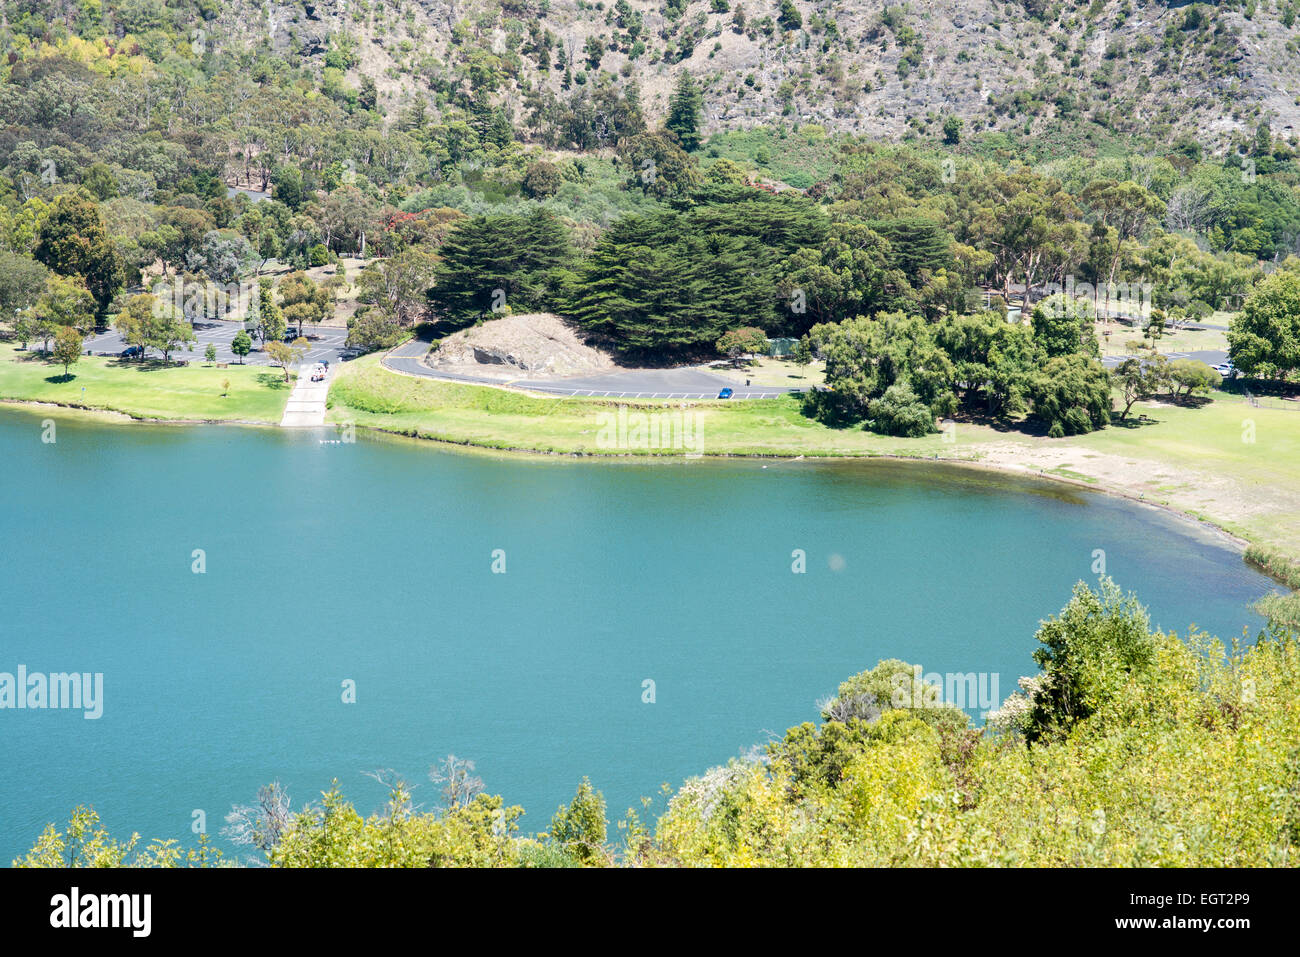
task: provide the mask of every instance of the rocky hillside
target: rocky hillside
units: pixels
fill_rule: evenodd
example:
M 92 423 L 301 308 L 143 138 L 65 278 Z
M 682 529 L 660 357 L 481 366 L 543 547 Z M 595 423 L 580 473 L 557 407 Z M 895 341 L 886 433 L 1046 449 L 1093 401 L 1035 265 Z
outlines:
M 1300 128 L 1300 0 L 1180 4 L 1155 0 L 1095 0 L 1077 3 L 1043 0 L 918 0 L 893 6 L 870 0 L 567 0 L 297 0 L 260 5 L 242 1 L 208 7 L 216 16 L 202 26 L 219 46 L 270 43 L 287 58 L 306 57 L 321 68 L 341 68 L 341 83 L 373 78 L 383 107 L 423 97 L 436 110 L 449 81 L 492 88 L 521 128 L 540 124 L 545 102 L 581 98 L 602 84 L 639 86 L 641 109 L 652 121 L 663 114 L 677 72 L 688 70 L 703 85 L 706 131 L 751 127 L 782 118 L 871 135 L 938 134 L 949 115 L 962 119 L 961 135 L 1010 127 L 1066 139 L 1081 129 L 1158 141 L 1189 133 L 1211 149 L 1223 147 L 1232 131 L 1251 133 L 1262 118 L 1286 138 Z

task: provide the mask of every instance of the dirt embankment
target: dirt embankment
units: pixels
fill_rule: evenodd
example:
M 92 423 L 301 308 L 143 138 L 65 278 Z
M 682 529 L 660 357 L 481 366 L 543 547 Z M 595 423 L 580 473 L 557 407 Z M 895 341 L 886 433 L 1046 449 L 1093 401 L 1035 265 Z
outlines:
M 548 378 L 609 372 L 618 367 L 610 354 L 587 343 L 582 333 L 571 324 L 552 314 L 524 314 L 498 318 L 448 336 L 426 357 L 425 363 L 434 369 L 510 380 L 522 378 Z

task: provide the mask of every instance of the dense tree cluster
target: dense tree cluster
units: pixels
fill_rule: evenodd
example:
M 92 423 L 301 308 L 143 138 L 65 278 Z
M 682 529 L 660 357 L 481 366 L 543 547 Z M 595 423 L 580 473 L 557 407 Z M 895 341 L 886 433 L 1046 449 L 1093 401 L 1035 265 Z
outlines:
M 778 287 L 787 258 L 799 250 L 818 246 L 827 234 L 828 222 L 820 210 L 805 201 L 770 195 L 740 185 L 708 187 L 677 209 L 651 216 L 623 218 L 603 235 L 570 284 L 564 313 L 621 350 L 644 357 L 678 357 L 709 351 L 727 330 L 749 326 L 779 331 L 789 324 L 778 304 Z
M 1300 372 L 1300 259 L 1288 260 L 1287 268 L 1264 279 L 1248 297 L 1238 318 L 1231 324 L 1228 334 L 1232 358 L 1242 373 L 1269 378 L 1289 378 Z
M 468 26 L 447 13 L 448 53 L 407 62 L 422 86 L 396 91 L 363 71 L 358 38 L 344 28 L 328 35 L 324 55 L 295 57 L 227 37 L 216 5 L 106 2 L 94 17 L 81 7 L 53 18 L 44 0 L 6 14 L 12 50 L 0 67 L 0 319 L 6 332 L 48 348 L 57 329 L 101 327 L 159 278 L 226 285 L 256 281 L 272 262 L 278 278 L 356 256 L 368 261 L 354 278 L 337 269 L 319 294 L 285 304 L 312 324 L 356 281 L 349 341 L 364 348 L 390 345 L 423 320 L 459 324 L 513 310 L 556 310 L 628 355 L 663 361 L 709 354 L 728 331 L 756 327 L 773 336 L 804 336 L 816 327 L 853 321 L 853 336 L 868 322 L 913 329 L 898 316 L 923 318 L 927 339 L 952 368 L 851 371 L 832 403 L 838 416 L 873 421 L 872 402 L 890 430 L 916 430 L 918 403 L 939 417 L 963 408 L 1007 416 L 1052 409 L 1043 426 L 1069 433 L 1099 423 L 1100 373 L 1089 365 L 1088 297 L 1066 295 L 1066 311 L 1036 309 L 1041 300 L 1085 284 L 1108 311 L 1114 288 L 1141 293 L 1172 322 L 1245 307 L 1231 335 L 1233 360 L 1246 375 L 1283 378 L 1296 374 L 1293 293 L 1284 277 L 1261 283 L 1268 268 L 1294 275 L 1300 235 L 1300 178 L 1294 145 L 1261 121 L 1221 154 L 1175 138 L 1151 155 L 1075 155 L 1041 162 L 1008 132 L 986 133 L 940 117 L 930 139 L 892 145 L 799 129 L 751 131 L 770 145 L 742 152 L 706 129 L 707 78 L 677 65 L 701 35 L 681 4 L 656 38 L 639 10 L 624 2 L 603 10 L 605 33 L 573 42 L 552 32 L 537 4 L 492 6 Z M 635 77 L 606 69 L 612 50 L 636 59 L 659 40 L 672 83 L 661 117 L 644 110 Z M 799 27 L 795 8 L 745 15 L 727 8 L 734 31 L 841 38 L 821 12 Z M 871 34 L 895 39 L 913 71 L 923 40 L 901 7 L 888 9 Z M 979 313 L 1017 306 L 1032 320 L 1032 334 L 994 329 Z M 807 190 L 789 189 L 772 173 L 814 143 L 821 159 L 782 174 Z M 1071 395 L 1048 387 L 1047 361 L 1061 373 Z M 528 83 L 523 64 L 563 82 Z M 213 42 L 191 42 L 195 22 L 208 24 Z M 275 295 L 254 297 L 275 316 Z
M 527 216 L 479 216 L 459 224 L 440 247 L 440 261 L 433 272 L 433 286 L 429 294 L 434 306 L 455 323 L 462 323 L 507 311 L 516 313 L 545 310 L 555 307 L 566 267 L 570 264 L 573 254 L 567 229 L 548 210 L 540 209 Z

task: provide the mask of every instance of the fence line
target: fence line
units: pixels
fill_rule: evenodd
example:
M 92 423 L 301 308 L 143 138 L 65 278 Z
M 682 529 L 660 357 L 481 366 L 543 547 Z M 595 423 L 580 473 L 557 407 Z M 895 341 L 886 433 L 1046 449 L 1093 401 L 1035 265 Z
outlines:
M 1271 397 L 1257 397 L 1244 383 L 1242 387 L 1245 400 L 1252 406 L 1258 408 L 1262 407 L 1287 411 L 1300 411 L 1300 401 L 1288 401 Z

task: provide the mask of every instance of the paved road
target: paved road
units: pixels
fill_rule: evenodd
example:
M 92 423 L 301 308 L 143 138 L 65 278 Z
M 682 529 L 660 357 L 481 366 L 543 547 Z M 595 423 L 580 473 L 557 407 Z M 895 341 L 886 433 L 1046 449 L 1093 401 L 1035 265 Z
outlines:
M 656 370 L 628 370 L 593 376 L 577 376 L 552 379 L 502 379 L 430 369 L 419 360 L 428 350 L 429 342 L 420 340 L 411 340 L 389 353 L 382 361 L 384 366 L 392 370 L 430 378 L 502 387 L 507 386 L 556 395 L 592 397 L 709 399 L 716 398 L 722 388 L 732 388 L 734 399 L 774 398 L 787 393 L 800 391 L 797 387 L 779 386 L 744 386 L 699 367 Z
M 425 377 L 476 384 L 514 387 L 551 394 L 577 396 L 635 398 L 683 398 L 700 399 L 715 398 L 721 388 L 730 387 L 734 390 L 733 398 L 772 398 L 786 393 L 801 391 L 797 386 L 745 387 L 699 367 L 659 370 L 628 370 L 597 376 L 577 376 L 551 380 L 501 379 L 431 369 L 419 361 L 427 352 L 429 343 L 421 340 L 411 340 L 389 353 L 382 361 L 387 368 Z M 1228 360 L 1227 352 L 1207 350 L 1164 353 L 1171 360 L 1190 358 L 1214 366 Z M 1108 369 L 1118 366 L 1128 356 L 1108 356 L 1101 360 Z
M 1201 361 L 1211 366 L 1220 364 L 1228 360 L 1228 354 L 1224 351 L 1206 350 L 1208 351 L 1175 352 L 1161 353 L 1171 361 L 1188 358 Z M 1109 368 L 1113 368 L 1117 366 L 1125 359 L 1132 356 L 1108 356 L 1101 359 L 1104 365 Z
M 714 399 L 722 388 L 732 387 L 736 399 L 769 398 L 802 390 L 794 386 L 744 386 L 700 367 L 653 370 L 628 370 L 593 376 L 580 376 L 551 379 L 503 379 L 430 369 L 419 360 L 428 352 L 429 342 L 413 339 L 391 351 L 382 361 L 390 369 L 430 378 L 494 386 L 510 386 L 548 394 L 593 397 Z M 208 342 L 217 346 L 217 361 L 236 364 L 241 360 L 230 351 L 230 342 L 244 326 L 238 321 L 211 320 L 195 324 L 197 341 L 192 351 L 182 350 L 174 354 L 174 358 L 201 361 Z M 325 359 L 332 364 L 338 362 L 345 350 L 346 330 L 322 326 L 308 335 L 311 347 L 303 362 L 304 368 Z M 97 355 L 118 355 L 127 345 L 118 333 L 111 330 L 86 341 L 86 348 Z M 1167 352 L 1168 359 L 1193 358 L 1213 366 L 1228 360 L 1226 351 Z M 254 350 L 243 360 L 249 365 L 269 365 L 269 359 L 255 342 Z M 1101 361 L 1109 368 L 1115 367 L 1127 356 L 1107 356 Z
M 175 358 L 202 361 L 206 347 L 210 342 L 217 347 L 217 362 L 237 363 L 241 360 L 230 351 L 230 343 L 243 326 L 242 321 L 208 320 L 195 324 L 196 342 L 192 351 L 180 350 L 173 354 Z M 325 359 L 332 363 L 339 361 L 347 334 L 343 328 L 321 327 L 314 331 L 308 328 L 308 337 L 311 347 L 303 362 L 309 365 Z M 116 331 L 111 330 L 86 341 L 86 348 L 96 354 L 117 355 L 128 346 Z M 247 364 L 268 365 L 269 360 L 254 338 L 254 349 L 244 360 Z

